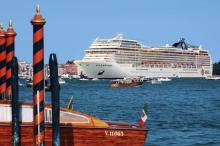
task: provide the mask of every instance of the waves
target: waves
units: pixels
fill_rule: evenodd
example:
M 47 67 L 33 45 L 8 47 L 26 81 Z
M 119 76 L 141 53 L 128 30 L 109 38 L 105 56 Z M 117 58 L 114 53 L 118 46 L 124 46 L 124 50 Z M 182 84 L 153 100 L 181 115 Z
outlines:
M 71 96 L 74 96 L 74 109 L 107 120 L 122 121 L 136 123 L 139 119 L 144 102 L 147 101 L 149 108 L 148 120 L 149 134 L 146 143 L 147 146 L 216 146 L 220 145 L 220 138 L 219 140 L 220 132 L 220 81 L 210 81 L 202 79 L 174 79 L 170 82 L 164 82 L 160 85 L 156 86 L 146 82 L 144 85 L 137 88 L 108 88 L 109 80 L 87 81 L 81 81 L 72 79 L 74 80 L 68 80 L 66 84 L 61 85 L 61 105 L 65 107 L 68 100 Z M 32 100 L 32 89 L 27 89 L 26 87 L 22 87 L 20 92 L 23 100 Z M 50 102 L 50 95 L 47 93 L 46 101 Z

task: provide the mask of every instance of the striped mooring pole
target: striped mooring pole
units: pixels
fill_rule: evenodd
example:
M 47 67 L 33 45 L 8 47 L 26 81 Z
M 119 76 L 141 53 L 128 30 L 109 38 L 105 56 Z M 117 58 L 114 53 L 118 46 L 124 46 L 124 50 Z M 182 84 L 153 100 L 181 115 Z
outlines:
M 5 32 L 6 38 L 6 97 L 9 99 L 11 99 L 12 93 L 12 80 L 11 82 L 12 75 L 12 71 L 11 67 L 12 59 L 14 56 L 14 44 L 16 33 L 13 28 L 12 26 L 12 22 L 10 19 L 9 24 L 9 29 L 8 27 L 6 34 Z
M 5 47 L 6 39 L 5 33 L 2 27 L 2 25 L 0 22 L 0 99 L 5 99 L 6 95 L 6 51 Z
M 39 5 L 37 5 L 36 14 L 34 17 L 31 22 L 33 26 L 33 75 L 33 103 L 33 108 L 34 134 L 34 145 L 37 146 L 43 146 L 44 144 L 44 97 L 45 91 L 44 84 L 44 41 L 43 37 L 44 35 L 44 31 L 43 27 L 46 22 L 42 17 L 40 13 L 40 9 Z

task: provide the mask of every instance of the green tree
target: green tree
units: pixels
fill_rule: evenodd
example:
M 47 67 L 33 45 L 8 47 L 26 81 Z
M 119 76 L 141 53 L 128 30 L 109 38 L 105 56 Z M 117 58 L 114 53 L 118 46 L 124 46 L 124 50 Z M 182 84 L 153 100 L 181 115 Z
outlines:
M 74 60 L 69 60 L 65 63 L 68 64 L 73 64 L 74 62 Z
M 220 75 L 220 62 L 216 63 L 214 63 L 213 66 L 213 75 Z

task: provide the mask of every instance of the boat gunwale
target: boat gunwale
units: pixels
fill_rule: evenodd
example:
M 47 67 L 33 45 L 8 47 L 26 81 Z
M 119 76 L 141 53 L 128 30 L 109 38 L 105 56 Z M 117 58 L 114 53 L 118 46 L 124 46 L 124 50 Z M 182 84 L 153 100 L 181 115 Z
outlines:
M 99 127 L 85 126 L 81 126 L 65 125 L 61 124 L 60 127 L 61 128 L 71 128 L 75 129 L 73 128 L 80 129 L 98 129 L 113 130 L 132 130 L 136 131 L 134 130 L 139 131 L 148 131 L 150 130 L 144 127 L 143 128 L 139 127 L 132 128 L 130 127 L 131 128 L 127 127 L 116 127 L 112 126 L 106 127 Z M 12 122 L 0 122 L 0 128 L 1 126 L 8 127 L 12 126 L 11 123 Z M 29 124 L 20 124 L 20 127 L 33 127 L 33 124 L 31 123 Z M 45 124 L 45 128 L 49 128 L 52 127 L 52 124 Z

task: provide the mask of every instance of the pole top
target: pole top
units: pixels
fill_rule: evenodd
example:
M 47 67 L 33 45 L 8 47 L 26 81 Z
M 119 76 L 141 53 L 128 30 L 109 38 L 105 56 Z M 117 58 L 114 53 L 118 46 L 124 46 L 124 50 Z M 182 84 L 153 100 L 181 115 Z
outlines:
M 40 11 L 40 5 L 38 4 L 36 8 L 36 13 L 34 17 L 31 22 L 33 25 L 44 25 L 46 23 L 45 19 L 41 16 Z
M 40 15 L 40 5 L 38 3 L 36 9 L 36 14 Z
M 13 36 L 11 37 L 16 36 L 16 32 L 15 32 L 13 27 L 12 24 L 12 20 L 9 20 L 9 26 L 6 33 L 5 33 L 7 37 L 11 36 Z
M 0 21 L 0 35 L 1 39 L 3 37 L 5 37 L 5 33 L 3 27 L 2 28 L 2 23 Z
M 9 20 L 9 28 L 12 28 L 12 20 Z

